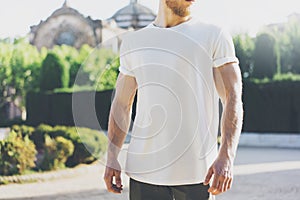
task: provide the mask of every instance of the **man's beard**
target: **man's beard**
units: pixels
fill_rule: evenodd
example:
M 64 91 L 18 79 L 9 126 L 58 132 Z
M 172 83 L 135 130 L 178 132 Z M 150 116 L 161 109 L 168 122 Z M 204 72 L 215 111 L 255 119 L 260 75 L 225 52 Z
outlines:
M 177 1 L 178 0 L 166 0 L 166 5 L 171 9 L 174 14 L 180 17 L 185 17 L 189 15 L 190 14 L 190 10 L 189 7 L 185 7 L 181 6 L 180 5 Z

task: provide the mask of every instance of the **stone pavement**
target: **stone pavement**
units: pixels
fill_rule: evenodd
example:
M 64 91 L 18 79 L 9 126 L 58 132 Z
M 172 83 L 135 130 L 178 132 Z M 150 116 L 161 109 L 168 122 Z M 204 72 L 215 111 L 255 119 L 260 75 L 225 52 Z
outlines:
M 221 195 L 217 196 L 217 200 L 238 200 L 242 199 L 249 200 L 266 200 L 299 199 L 300 193 L 300 149 L 261 148 L 247 148 L 243 147 L 238 149 L 235 170 L 235 177 L 233 187 L 230 191 Z M 124 193 L 120 195 L 111 194 L 106 192 L 103 180 L 102 180 L 104 168 L 100 163 L 89 167 L 84 175 L 80 175 L 70 178 L 59 179 L 51 181 L 45 182 L 25 184 L 13 184 L 4 186 L 0 186 L 0 199 L 11 200 L 101 200 L 128 200 L 128 178 L 123 174 Z

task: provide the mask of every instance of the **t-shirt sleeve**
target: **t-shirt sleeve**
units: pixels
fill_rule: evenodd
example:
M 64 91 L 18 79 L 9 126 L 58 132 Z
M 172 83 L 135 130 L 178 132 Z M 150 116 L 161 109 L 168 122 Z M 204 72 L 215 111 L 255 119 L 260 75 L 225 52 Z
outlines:
M 222 30 L 219 35 L 216 44 L 215 42 L 215 46 L 213 56 L 213 66 L 215 67 L 219 67 L 224 65 L 228 63 L 233 63 L 231 62 L 239 63 L 239 61 L 235 54 L 235 50 L 233 40 L 231 35 L 227 31 L 223 30 Z
M 130 60 L 130 55 L 128 45 L 128 40 L 124 38 L 122 41 L 120 48 L 120 62 L 119 71 L 125 75 L 134 76 L 134 74 L 132 70 L 132 66 Z

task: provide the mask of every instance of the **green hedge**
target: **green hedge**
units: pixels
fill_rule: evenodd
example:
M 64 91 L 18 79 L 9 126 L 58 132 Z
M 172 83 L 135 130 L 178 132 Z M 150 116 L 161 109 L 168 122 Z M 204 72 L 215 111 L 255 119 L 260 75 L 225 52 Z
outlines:
M 287 133 L 300 133 L 300 87 L 300 81 L 286 81 L 276 82 L 256 83 L 248 81 L 244 81 L 244 89 L 243 98 L 245 114 L 244 115 L 244 121 L 243 132 L 258 132 Z
M 90 91 L 86 91 L 70 93 L 29 93 L 26 99 L 27 115 L 27 119 L 26 124 L 33 126 L 37 126 L 42 123 L 48 124 L 54 126 L 60 124 L 60 125 L 73 126 L 85 127 L 93 129 L 99 130 L 99 123 L 102 130 L 107 130 L 108 126 L 108 122 L 111 103 L 114 90 L 107 90 L 99 92 Z M 78 111 L 82 111 L 82 115 L 80 119 L 77 119 L 76 124 L 74 122 L 74 118 L 72 108 L 72 97 L 80 100 L 75 106 Z M 132 119 L 134 120 L 136 109 L 136 104 L 137 96 L 136 96 L 133 104 L 132 115 Z M 94 116 L 94 110 L 96 111 L 97 122 L 95 122 Z M 95 104 L 95 107 L 88 107 L 85 105 L 92 105 Z M 91 109 L 95 109 L 93 110 L 89 111 L 86 109 Z
M 245 109 L 243 132 L 249 132 L 300 133 L 300 81 L 291 81 L 299 76 L 283 75 L 281 77 L 277 76 L 275 81 L 266 80 L 244 80 L 243 96 L 244 108 Z M 72 113 L 72 95 L 78 95 L 82 100 L 82 104 L 76 105 L 78 109 L 82 110 L 82 117 L 79 126 L 97 129 L 91 122 L 93 113 L 86 111 L 85 105 L 92 103 L 94 92 L 87 92 L 76 92 L 72 94 L 68 93 L 50 94 L 43 94 L 33 93 L 28 96 L 27 116 L 29 124 L 35 125 L 39 123 L 46 123 L 54 125 L 60 122 L 70 126 L 74 126 L 74 121 Z M 96 92 L 95 97 L 95 107 L 97 118 L 102 129 L 107 130 L 109 112 L 113 93 L 113 89 L 108 91 Z M 136 96 L 132 112 L 132 118 L 134 121 L 135 113 Z M 56 104 L 55 114 L 52 109 Z M 285 81 L 276 81 L 277 79 Z
M 72 93 L 60 93 L 56 94 L 46 93 L 36 93 L 32 92 L 26 95 L 26 112 L 27 110 L 26 124 L 33 126 L 37 126 L 42 123 L 52 125 L 56 125 L 60 124 L 63 125 L 74 126 L 72 118 Z

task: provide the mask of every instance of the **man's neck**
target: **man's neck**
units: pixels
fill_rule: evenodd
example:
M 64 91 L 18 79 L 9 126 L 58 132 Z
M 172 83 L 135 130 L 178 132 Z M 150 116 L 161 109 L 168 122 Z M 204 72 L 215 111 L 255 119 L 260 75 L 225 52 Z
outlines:
M 161 2 L 161 5 L 160 3 L 158 14 L 155 20 L 154 21 L 155 26 L 166 28 L 170 27 L 175 26 L 184 22 L 185 22 L 192 18 L 191 17 L 190 15 L 183 17 L 179 16 L 174 14 L 172 10 L 168 8 L 165 4 Z

